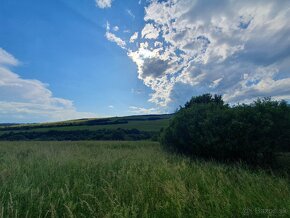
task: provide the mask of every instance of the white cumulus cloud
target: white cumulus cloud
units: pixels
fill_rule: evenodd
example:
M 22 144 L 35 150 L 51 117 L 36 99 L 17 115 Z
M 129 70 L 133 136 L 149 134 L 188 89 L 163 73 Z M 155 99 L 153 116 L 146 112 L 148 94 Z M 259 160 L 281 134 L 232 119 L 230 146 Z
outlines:
M 20 63 L 15 57 L 4 50 L 5 49 L 0 48 L 0 122 L 29 122 L 52 121 L 89 117 L 94 117 L 95 115 L 91 113 L 79 112 L 75 109 L 72 101 L 66 99 L 54 97 L 52 92 L 48 89 L 48 85 L 43 83 L 39 80 L 25 79 L 10 70 L 9 66 L 16 66 Z
M 143 29 L 141 34 L 143 38 L 152 39 L 156 39 L 159 35 L 159 31 L 154 25 L 149 23 L 148 25 L 147 23 Z
M 96 0 L 96 5 L 100 8 L 110 8 L 112 4 L 112 0 Z
M 150 87 L 152 91 L 149 101 L 165 107 L 182 104 L 192 96 L 207 92 L 223 94 L 228 102 L 240 102 L 252 100 L 258 97 L 272 96 L 277 99 L 283 99 L 290 100 L 290 24 L 287 20 L 290 16 L 290 1 L 283 1 L 261 0 L 253 1 L 249 0 L 241 1 L 223 0 L 219 1 L 183 0 L 169 0 L 161 1 L 153 0 L 145 7 L 144 26 L 140 31 L 141 35 L 136 48 L 127 48 L 129 57 L 136 63 L 138 70 L 138 78 L 142 80 L 146 86 Z M 131 41 L 136 41 L 134 36 Z
M 130 43 L 136 42 L 134 41 L 137 40 L 138 38 L 138 32 L 135 32 L 130 38 Z

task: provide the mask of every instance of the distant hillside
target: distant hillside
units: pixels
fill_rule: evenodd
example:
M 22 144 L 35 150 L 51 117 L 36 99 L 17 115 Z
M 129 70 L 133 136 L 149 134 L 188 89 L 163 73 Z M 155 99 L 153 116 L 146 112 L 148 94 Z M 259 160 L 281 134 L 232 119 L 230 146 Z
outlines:
M 16 123 L 0 123 L 0 128 L 2 126 L 3 127 L 12 126 L 19 125 Z
M 90 139 L 100 140 L 113 139 L 120 140 L 124 139 L 129 140 L 147 139 L 157 135 L 160 130 L 168 125 L 173 114 L 164 114 L 162 115 L 144 115 L 132 116 L 91 119 L 82 119 L 59 122 L 32 124 L 20 124 L 5 126 L 0 126 L 0 140 L 63 140 L 92 140 Z M 135 131 L 128 131 L 133 130 Z

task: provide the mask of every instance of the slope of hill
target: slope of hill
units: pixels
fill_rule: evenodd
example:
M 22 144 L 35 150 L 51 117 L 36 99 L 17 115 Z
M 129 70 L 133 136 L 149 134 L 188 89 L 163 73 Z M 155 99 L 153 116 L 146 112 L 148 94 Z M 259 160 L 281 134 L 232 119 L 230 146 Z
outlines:
M 117 117 L 93 119 L 82 119 L 59 122 L 32 124 L 23 124 L 4 126 L 0 126 L 0 140 L 73 140 L 108 140 L 110 139 L 121 140 L 125 139 L 130 140 L 149 139 L 156 135 L 163 128 L 167 126 L 172 116 L 171 114 L 166 114 L 162 115 L 145 115 L 135 116 Z

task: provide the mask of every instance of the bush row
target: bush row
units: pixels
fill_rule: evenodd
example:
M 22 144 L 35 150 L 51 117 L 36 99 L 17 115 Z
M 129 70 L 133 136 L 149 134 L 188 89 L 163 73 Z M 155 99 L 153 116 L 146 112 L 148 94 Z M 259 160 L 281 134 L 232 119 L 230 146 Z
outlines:
M 255 164 L 271 164 L 274 160 L 275 152 L 282 151 L 290 151 L 290 106 L 284 101 L 272 101 L 270 98 L 260 99 L 250 104 L 244 104 L 233 106 L 224 103 L 221 96 L 206 94 L 205 95 L 194 97 L 182 107 L 178 111 L 167 129 L 165 129 L 161 135 L 161 143 L 165 148 L 194 156 L 198 156 L 208 158 L 212 158 L 220 160 L 241 160 Z
M 83 140 L 144 140 L 151 139 L 155 137 L 155 133 L 140 131 L 137 129 L 122 129 L 104 129 L 93 131 L 86 130 L 68 131 L 57 131 L 35 132 L 11 132 L 1 135 L 0 136 L 0 140 L 16 141 L 25 140 L 29 140 L 52 141 L 61 141 L 68 140 L 72 141 Z

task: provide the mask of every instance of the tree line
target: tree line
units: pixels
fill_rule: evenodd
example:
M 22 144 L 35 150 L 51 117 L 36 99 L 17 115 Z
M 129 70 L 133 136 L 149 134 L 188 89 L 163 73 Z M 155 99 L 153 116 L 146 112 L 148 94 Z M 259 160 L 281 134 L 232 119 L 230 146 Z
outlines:
M 117 129 L 102 129 L 92 131 L 88 130 L 60 131 L 54 130 L 39 132 L 32 131 L 30 132 L 11 132 L 0 135 L 0 140 L 15 141 L 39 140 L 42 141 L 64 141 L 69 140 L 67 141 L 90 140 L 147 140 L 151 139 L 156 138 L 156 133 L 152 132 L 141 131 L 137 129 L 123 129 L 119 128 Z

